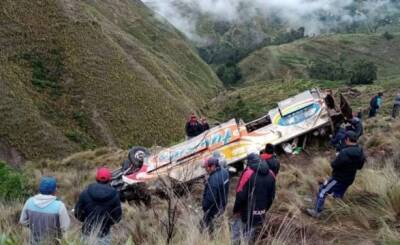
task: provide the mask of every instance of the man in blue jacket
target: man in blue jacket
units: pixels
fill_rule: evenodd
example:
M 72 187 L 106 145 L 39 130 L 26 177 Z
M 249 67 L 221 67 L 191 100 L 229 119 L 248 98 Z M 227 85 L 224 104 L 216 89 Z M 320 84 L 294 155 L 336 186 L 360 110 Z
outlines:
M 210 233 L 213 232 L 213 220 L 224 212 L 227 204 L 229 191 L 229 175 L 228 171 L 220 166 L 217 158 L 212 157 L 205 161 L 204 166 L 208 176 L 205 182 L 205 186 L 203 194 L 202 207 L 204 213 L 202 225 L 203 227 L 207 227 Z
M 307 209 L 307 213 L 311 216 L 317 218 L 319 217 L 321 212 L 323 209 L 325 199 L 328 194 L 333 194 L 333 198 L 343 198 L 344 195 L 349 186 L 354 182 L 357 170 L 361 170 L 366 160 L 363 150 L 357 143 L 357 138 L 356 134 L 352 131 L 347 131 L 346 133 L 345 146 L 340 152 L 336 159 L 331 163 L 332 171 L 332 176 L 326 181 L 320 187 L 317 197 L 315 208 L 311 209 Z
M 84 238 L 97 237 L 97 244 L 106 245 L 110 244 L 111 240 L 110 230 L 111 226 L 119 222 L 122 215 L 121 205 L 119 196 L 116 190 L 109 185 L 112 177 L 109 168 L 98 168 L 96 175 L 96 183 L 90 184 L 80 195 L 75 207 L 75 216 L 79 221 L 83 222 L 82 231 Z
M 20 220 L 21 224 L 29 227 L 31 232 L 30 240 L 30 244 L 57 244 L 62 235 L 69 227 L 70 223 L 70 219 L 66 208 L 63 202 L 56 197 L 56 189 L 57 183 L 55 177 L 42 177 L 39 186 L 39 194 L 36 195 L 28 199 L 25 204 L 21 213 Z

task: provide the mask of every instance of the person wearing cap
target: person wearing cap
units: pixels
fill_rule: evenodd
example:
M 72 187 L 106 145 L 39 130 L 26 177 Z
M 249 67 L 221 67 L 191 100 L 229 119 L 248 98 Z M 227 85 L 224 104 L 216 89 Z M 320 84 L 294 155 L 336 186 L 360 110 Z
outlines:
M 201 123 L 198 120 L 195 114 L 193 112 L 190 116 L 190 118 L 187 122 L 185 128 L 186 134 L 188 138 L 189 139 L 195 137 L 199 135 L 203 132 L 203 127 Z
M 333 198 L 343 198 L 345 193 L 348 188 L 354 181 L 358 170 L 362 169 L 363 166 L 366 160 L 362 147 L 357 144 L 357 135 L 352 131 L 346 131 L 345 146 L 331 163 L 332 170 L 332 174 L 330 178 L 321 185 L 318 193 L 316 202 L 315 207 L 311 209 L 307 209 L 307 213 L 313 217 L 318 218 L 323 209 L 325 199 L 328 194 L 333 194 Z
M 238 235 L 237 228 L 233 228 L 234 232 L 232 232 L 233 240 L 236 241 L 240 239 L 240 233 L 243 233 L 243 237 L 247 240 L 251 241 L 256 237 L 258 232 L 264 223 L 266 213 L 271 206 L 275 197 L 275 177 L 273 172 L 269 168 L 268 164 L 261 160 L 260 156 L 254 153 L 252 153 L 247 156 L 247 167 L 240 177 L 239 182 L 236 188 L 236 198 L 233 209 L 233 213 L 235 217 L 240 217 L 240 232 Z
M 120 221 L 122 216 L 121 202 L 117 191 L 109 185 L 112 178 L 111 172 L 108 168 L 102 167 L 97 170 L 96 175 L 96 182 L 89 185 L 80 195 L 75 207 L 75 216 L 79 221 L 83 222 L 82 231 L 83 237 L 89 240 L 90 237 L 97 237 L 97 244 L 110 244 L 111 238 L 110 230 L 112 226 Z
M 260 155 L 261 159 L 267 163 L 269 167 L 269 169 L 273 172 L 276 177 L 279 172 L 280 168 L 280 163 L 275 154 L 274 153 L 274 147 L 272 144 L 268 143 L 265 147 L 264 153 Z
M 214 228 L 213 224 L 213 220 L 224 212 L 228 201 L 229 187 L 229 174 L 227 170 L 221 167 L 217 158 L 211 157 L 204 162 L 204 168 L 207 173 L 207 177 L 205 183 L 202 202 L 202 207 L 204 214 L 202 221 L 202 228 L 208 228 L 209 233 L 212 233 Z
M 371 99 L 370 104 L 369 118 L 374 117 L 376 116 L 377 112 L 381 106 L 382 105 L 382 101 L 383 93 L 381 92 L 379 92 L 378 95 L 375 96 Z
M 30 227 L 30 244 L 40 244 L 44 243 L 55 244 L 61 239 L 63 233 L 69 228 L 70 220 L 65 204 L 56 197 L 57 183 L 55 177 L 42 177 L 39 186 L 39 194 L 36 195 L 28 199 L 25 204 L 21 213 L 20 220 L 20 224 Z

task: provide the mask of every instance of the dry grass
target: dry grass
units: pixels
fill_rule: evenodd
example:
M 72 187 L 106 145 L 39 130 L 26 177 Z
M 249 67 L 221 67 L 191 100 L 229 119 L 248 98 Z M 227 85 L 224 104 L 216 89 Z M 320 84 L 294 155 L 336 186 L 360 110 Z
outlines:
M 332 152 L 326 152 L 327 156 L 312 157 L 306 164 L 296 164 L 294 158 L 283 158 L 282 170 L 277 179 L 277 195 L 263 228 L 263 235 L 259 237 L 258 244 L 375 244 L 400 242 L 400 234 L 398 218 L 400 214 L 400 185 L 398 140 L 396 132 L 400 126 L 399 122 L 388 120 L 376 121 L 367 121 L 363 141 L 369 156 L 366 166 L 358 173 L 355 183 L 350 187 L 343 201 L 327 197 L 326 208 L 320 220 L 313 219 L 304 214 L 304 209 L 313 205 L 313 201 L 318 188 L 318 182 L 330 175 L 330 160 L 333 156 Z M 113 228 L 113 244 L 166 244 L 171 226 L 168 226 L 168 210 L 176 208 L 176 219 L 173 224 L 170 240 L 170 244 L 230 244 L 230 230 L 231 212 L 234 199 L 233 190 L 238 178 L 234 177 L 231 184 L 231 194 L 225 215 L 219 220 L 215 234 L 211 236 L 200 231 L 199 224 L 202 214 L 200 204 L 202 188 L 202 183 L 195 184 L 187 195 L 178 197 L 170 192 L 171 201 L 154 197 L 151 208 L 130 204 L 123 204 L 123 220 Z M 47 160 L 29 163 L 25 170 L 36 186 L 41 175 L 55 175 L 59 181 L 59 196 L 66 202 L 68 209 L 72 208 L 81 190 L 94 179 L 94 168 L 105 165 L 117 168 L 126 155 L 126 151 L 110 148 L 101 148 L 96 150 L 78 153 L 59 161 Z M 19 200 L 11 203 L 1 203 L 0 226 L 0 241 L 8 240 L 8 244 L 21 244 L 27 241 L 28 231 L 16 223 L 23 203 Z M 64 244 L 80 244 L 80 223 L 73 219 L 72 227 L 64 236 Z M 368 144 L 376 135 L 385 136 L 385 144 Z M 377 154 L 377 149 L 384 150 L 386 154 Z

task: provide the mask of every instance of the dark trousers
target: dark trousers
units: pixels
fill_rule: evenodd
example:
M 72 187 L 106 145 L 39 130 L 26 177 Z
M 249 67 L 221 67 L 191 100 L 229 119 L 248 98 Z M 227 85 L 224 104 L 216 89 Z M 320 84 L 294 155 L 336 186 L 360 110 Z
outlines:
M 324 204 L 326 196 L 329 194 L 333 194 L 334 199 L 335 198 L 343 198 L 344 195 L 349 185 L 345 185 L 339 182 L 333 178 L 331 178 L 321 185 L 317 196 L 316 207 L 316 211 L 320 213 L 323 209 Z
M 369 118 L 374 117 L 376 116 L 377 112 L 377 108 L 370 108 L 369 114 Z
M 394 105 L 393 108 L 392 113 L 392 117 L 395 118 L 399 115 L 400 109 L 400 105 Z

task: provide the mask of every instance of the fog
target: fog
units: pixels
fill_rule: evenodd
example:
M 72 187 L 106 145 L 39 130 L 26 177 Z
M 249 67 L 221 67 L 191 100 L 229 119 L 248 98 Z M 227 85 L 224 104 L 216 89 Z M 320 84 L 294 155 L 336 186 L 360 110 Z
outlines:
M 263 16 L 267 17 L 272 15 L 278 18 L 291 28 L 305 27 L 306 34 L 312 35 L 327 31 L 340 25 L 353 23 L 376 17 L 381 14 L 385 14 L 393 10 L 392 0 L 366 0 L 362 1 L 352 0 L 143 0 L 145 4 L 167 20 L 191 39 L 199 38 L 195 30 L 198 16 L 206 15 L 215 20 L 234 22 L 239 22 L 257 16 Z M 359 2 L 356 10 L 354 7 L 356 2 Z M 182 6 L 186 8 L 182 12 Z

